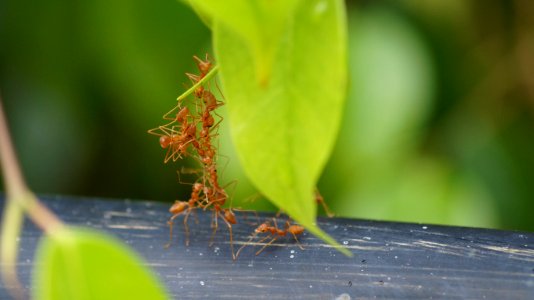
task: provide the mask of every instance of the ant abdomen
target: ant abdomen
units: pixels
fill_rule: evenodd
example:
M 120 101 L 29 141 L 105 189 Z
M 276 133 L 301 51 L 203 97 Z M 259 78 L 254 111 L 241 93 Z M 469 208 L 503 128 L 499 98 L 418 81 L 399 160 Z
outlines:
M 172 138 L 170 136 L 164 135 L 160 137 L 159 142 L 161 147 L 165 149 L 165 148 L 169 147 L 170 143 L 172 142 Z
M 182 212 L 187 208 L 188 204 L 187 202 L 179 201 L 178 200 L 170 207 L 169 212 L 173 214 L 174 215 L 180 214 Z

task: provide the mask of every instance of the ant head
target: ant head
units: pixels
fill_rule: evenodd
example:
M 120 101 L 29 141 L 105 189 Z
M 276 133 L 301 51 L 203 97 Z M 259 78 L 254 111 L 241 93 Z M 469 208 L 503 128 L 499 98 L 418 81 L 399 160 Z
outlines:
M 203 115 L 202 117 L 203 127 L 210 127 L 214 125 L 214 121 L 215 121 L 213 117 L 209 112 L 210 111 L 206 110 Z
M 202 158 L 202 162 L 206 165 L 211 165 L 213 161 L 211 157 L 207 156 Z
M 161 147 L 165 149 L 166 148 L 169 146 L 172 140 L 168 135 L 164 135 L 160 137 L 159 142 Z
M 210 196 L 212 195 L 213 189 L 211 187 L 205 186 L 204 185 L 203 191 L 205 195 Z
M 198 183 L 194 183 L 193 188 L 196 192 L 197 191 L 203 190 L 201 189 L 205 186 L 201 183 L 197 182 Z
M 180 213 L 184 211 L 186 208 L 188 204 L 187 202 L 179 201 L 178 200 L 170 207 L 169 212 L 170 212 L 175 215 Z
M 176 116 L 176 120 L 179 122 L 184 122 L 189 114 L 190 114 L 188 107 L 184 107 L 178 112 Z
M 214 109 L 217 103 L 217 101 L 214 95 L 210 92 L 206 90 L 203 94 L 202 97 L 203 102 L 209 107 L 209 108 Z
M 196 98 L 203 98 L 204 90 L 205 89 L 201 86 L 200 86 L 196 88 L 194 92 Z
M 188 136 L 192 136 L 192 137 L 196 136 L 196 131 L 197 129 L 195 125 L 193 124 L 191 124 L 187 127 L 186 132 Z
M 200 133 L 200 136 L 203 138 L 207 137 L 209 134 L 209 129 L 207 128 L 203 128 Z
M 268 222 L 261 224 L 255 229 L 256 234 L 257 233 L 264 233 L 268 231 L 269 231 L 269 227 L 270 227 Z
M 200 70 L 201 74 L 205 75 L 208 73 L 212 66 L 212 64 L 209 60 L 209 58 L 207 54 L 205 60 L 202 60 L 196 56 L 193 56 L 194 59 L 197 63 L 198 69 Z
M 291 234 L 297 235 L 302 234 L 304 231 L 304 227 L 303 227 L 299 225 L 292 225 L 288 228 L 288 232 L 293 233 Z

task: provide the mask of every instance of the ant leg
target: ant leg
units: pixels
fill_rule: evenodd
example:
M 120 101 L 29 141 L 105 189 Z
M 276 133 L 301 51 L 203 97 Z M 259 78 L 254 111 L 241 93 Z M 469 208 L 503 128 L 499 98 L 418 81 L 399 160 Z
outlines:
M 276 230 L 278 231 L 279 229 L 277 225 L 276 218 L 272 218 L 273 222 L 274 225 Z
M 180 102 L 179 103 L 164 115 L 163 116 L 162 118 L 165 120 L 172 120 L 173 122 L 170 122 L 173 123 L 175 121 L 176 121 L 176 116 L 172 117 L 169 117 L 169 115 L 170 115 L 176 111 L 177 109 L 180 110 L 183 108 Z
M 184 185 L 188 185 L 192 186 L 195 184 L 193 183 L 192 183 L 184 181 L 181 180 L 181 175 L 179 174 L 185 174 L 180 172 L 180 171 L 181 170 L 177 171 L 178 180 L 180 184 Z
M 227 187 L 229 187 L 231 184 L 232 186 L 233 187 L 230 194 L 232 195 L 227 198 L 230 198 L 230 203 L 229 207 L 232 207 L 233 201 L 234 196 L 238 181 L 236 180 L 232 180 L 232 181 L 223 186 L 222 189 L 226 191 Z M 222 174 L 221 175 L 222 177 Z
M 301 243 L 299 241 L 297 237 L 293 232 L 292 234 L 294 238 L 297 243 L 297 244 L 301 250 L 305 250 Z
M 215 81 L 215 85 L 217 90 L 218 90 L 219 94 L 222 98 L 224 101 L 225 99 L 225 98 L 220 88 L 216 79 L 213 81 Z
M 272 243 L 278 239 L 279 238 L 275 236 L 270 242 L 266 244 L 258 251 L 257 251 L 255 255 L 257 256 L 258 255 L 268 246 L 272 244 Z
M 248 241 L 243 244 L 238 250 L 236 253 L 234 260 L 236 260 L 238 257 L 243 248 L 244 248 L 249 244 L 250 244 L 252 240 L 256 237 L 257 233 L 255 231 L 250 237 Z
M 181 214 L 174 214 L 167 222 L 167 223 L 169 226 L 169 243 L 164 246 L 164 248 L 168 248 L 170 247 L 172 243 L 173 229 L 173 224 L 174 219 L 180 215 Z
M 174 147 L 173 145 L 169 145 L 169 146 L 166 153 L 164 160 L 164 163 L 168 163 L 171 159 L 172 157 L 171 153 L 172 155 L 172 148 Z
M 232 223 L 231 225 L 224 217 L 224 215 L 219 215 L 221 218 L 226 224 L 228 228 L 230 237 L 230 244 L 233 260 L 237 259 L 236 258 L 234 251 L 233 242 Z
M 315 195 L 316 201 L 322 205 L 323 209 L 328 217 L 330 218 L 334 217 L 335 214 L 331 211 L 330 210 L 326 204 L 323 197 L 320 193 L 318 189 L 316 187 L 315 191 Z
M 199 224 L 199 221 L 197 213 L 194 211 L 191 212 L 194 214 L 195 222 L 195 224 Z
M 249 212 L 254 214 L 256 218 L 256 223 L 251 223 L 249 222 L 246 224 L 251 225 L 256 225 L 260 223 L 259 220 L 259 216 L 255 210 L 246 210 L 238 208 L 233 208 L 232 210 L 240 212 L 244 212 L 244 219 L 247 220 L 247 214 L 245 213 Z
M 213 240 L 215 235 L 218 228 L 218 220 L 219 215 L 217 211 L 214 211 L 214 218 L 212 222 L 212 226 L 214 223 L 212 234 L 210 238 L 209 247 L 213 246 L 214 241 Z
M 188 210 L 185 215 L 184 218 L 184 229 L 186 238 L 185 245 L 188 246 L 189 246 L 189 234 L 188 219 L 190 212 L 191 214 L 192 208 L 188 208 Z

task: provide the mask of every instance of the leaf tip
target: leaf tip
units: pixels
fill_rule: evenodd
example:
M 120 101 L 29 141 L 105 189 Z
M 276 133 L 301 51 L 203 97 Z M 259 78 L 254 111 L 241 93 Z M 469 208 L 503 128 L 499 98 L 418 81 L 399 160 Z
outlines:
M 348 257 L 353 257 L 354 255 L 348 248 L 341 245 L 334 239 L 314 224 L 306 224 L 305 228 L 318 237 L 327 243 L 330 247 L 334 248 L 343 254 Z

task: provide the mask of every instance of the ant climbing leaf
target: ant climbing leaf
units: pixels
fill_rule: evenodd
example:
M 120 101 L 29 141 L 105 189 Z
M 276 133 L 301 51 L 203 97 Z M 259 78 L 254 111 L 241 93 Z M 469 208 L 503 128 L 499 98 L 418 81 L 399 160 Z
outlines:
M 37 300 L 60 299 L 169 299 L 164 290 L 153 275 L 144 267 L 135 253 L 118 241 L 98 232 L 87 229 L 74 228 L 65 230 L 41 241 L 36 257 L 37 263 L 34 272 L 34 288 L 32 298 Z
M 339 129 L 347 85 L 347 40 L 345 8 L 342 0 L 318 0 L 294 1 L 287 5 L 288 1 L 267 1 L 273 7 L 268 6 L 266 1 L 231 1 L 231 3 L 215 1 L 195 1 L 213 17 L 214 45 L 217 60 L 220 66 L 220 76 L 227 101 L 232 136 L 245 171 L 251 180 L 264 195 L 308 230 L 334 246 L 340 246 L 315 225 L 316 207 L 313 192 L 322 171 L 330 155 Z M 349 256 L 348 249 L 338 248 Z

